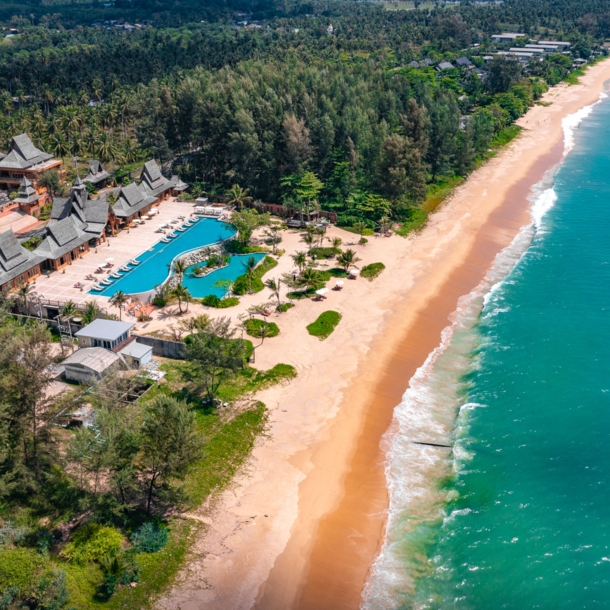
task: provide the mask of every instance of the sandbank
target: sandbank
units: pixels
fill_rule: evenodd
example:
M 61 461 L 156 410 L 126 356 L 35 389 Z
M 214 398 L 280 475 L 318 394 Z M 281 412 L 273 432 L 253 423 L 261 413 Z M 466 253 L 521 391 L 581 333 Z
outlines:
M 434 215 L 421 233 L 410 238 L 371 238 L 368 245 L 355 247 L 364 264 L 381 260 L 387 268 L 376 281 L 347 281 L 343 292 L 331 292 L 327 301 L 301 303 L 275 320 L 283 332 L 276 338 L 267 340 L 257 353 L 257 366 L 265 369 L 281 361 L 295 365 L 300 375 L 291 384 L 268 389 L 259 396 L 271 410 L 269 434 L 255 448 L 248 468 L 213 508 L 205 507 L 193 516 L 209 524 L 194 546 L 191 558 L 173 588 L 157 603 L 158 608 L 284 610 L 290 608 L 326 610 L 358 607 L 370 567 L 382 543 L 388 502 L 381 438 L 391 424 L 393 409 L 399 403 L 411 377 L 437 345 L 460 296 L 467 294 L 482 281 L 494 258 L 529 220 L 527 197 L 546 172 L 561 160 L 563 149 L 562 118 L 597 100 L 606 80 L 610 79 L 610 60 L 590 68 L 577 86 L 557 85 L 542 98 L 549 106 L 534 106 L 518 123 L 525 129 L 518 139 L 473 174 Z M 344 315 L 335 332 L 323 343 L 308 335 L 304 327 L 327 308 Z M 346 233 L 334 228 L 333 232 L 346 238 Z

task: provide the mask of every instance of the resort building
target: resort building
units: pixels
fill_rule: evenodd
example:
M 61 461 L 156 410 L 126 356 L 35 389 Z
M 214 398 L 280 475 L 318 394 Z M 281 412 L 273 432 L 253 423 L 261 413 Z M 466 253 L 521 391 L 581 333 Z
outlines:
M 83 182 L 77 177 L 69 197 L 65 199 L 56 198 L 53 203 L 50 220 L 47 226 L 47 236 L 35 252 L 46 259 L 43 265 L 44 269 L 59 270 L 89 252 L 91 248 L 106 240 L 105 231 L 110 206 L 106 200 L 89 200 L 87 190 Z
M 92 184 L 97 189 L 104 188 L 111 176 L 103 167 L 100 161 L 96 160 L 90 160 L 87 174 L 82 181 Z
M 132 220 L 148 213 L 154 204 L 158 203 L 157 197 L 146 194 L 136 183 L 132 183 L 127 186 L 122 187 L 118 193 L 118 197 L 115 203 L 112 207 L 112 212 L 122 223 L 129 224 Z
M 34 215 L 35 213 L 39 212 L 41 207 L 39 200 L 45 196 L 38 194 L 31 181 L 24 176 L 21 181 L 19 186 L 18 195 L 14 202 L 19 204 L 19 208 L 25 213 Z
M 12 290 L 20 285 L 32 281 L 41 275 L 41 265 L 44 261 L 44 257 L 34 252 L 29 251 L 19 243 L 12 230 L 8 230 L 0 235 L 0 290 Z
M 155 161 L 151 160 L 146 163 L 143 167 L 140 179 L 141 180 L 140 187 L 146 195 L 156 197 L 160 202 L 173 195 L 179 179 L 177 176 L 173 176 L 171 180 L 169 180 L 163 176 L 159 167 Z
M 5 155 L 0 154 L 0 190 L 14 191 L 18 189 L 23 179 L 27 178 L 36 192 L 40 196 L 35 205 L 24 208 L 26 212 L 35 215 L 39 213 L 40 207 L 49 201 L 49 196 L 44 187 L 40 187 L 38 182 L 46 172 L 55 169 L 61 171 L 62 160 L 54 159 L 52 155 L 43 152 L 36 148 L 27 134 L 22 134 L 12 138 L 9 152 Z

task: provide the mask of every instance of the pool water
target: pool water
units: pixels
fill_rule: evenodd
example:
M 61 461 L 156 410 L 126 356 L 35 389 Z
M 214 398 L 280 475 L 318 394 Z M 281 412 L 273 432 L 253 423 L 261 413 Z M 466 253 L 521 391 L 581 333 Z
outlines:
M 216 283 L 223 280 L 229 280 L 233 283 L 237 278 L 245 273 L 245 264 L 251 257 L 255 259 L 257 263 L 265 257 L 264 252 L 244 255 L 236 255 L 230 256 L 229 264 L 225 267 L 211 272 L 205 276 L 197 278 L 194 274 L 195 265 L 188 267 L 183 279 L 183 284 L 189 291 L 191 295 L 197 298 L 202 298 L 209 295 L 214 295 L 221 298 L 226 294 L 227 288 L 216 286 Z
M 226 239 L 234 235 L 236 231 L 231 225 L 215 219 L 202 218 L 191 227 L 182 232 L 176 232 L 178 236 L 167 243 L 160 241 L 148 250 L 135 257 L 141 264 L 126 273 L 118 272 L 123 275 L 102 291 L 91 291 L 91 294 L 110 297 L 120 290 L 126 294 L 135 294 L 151 291 L 166 280 L 170 272 L 172 261 L 182 253 L 192 250 L 205 247 Z M 225 278 L 217 276 L 212 283 Z M 113 279 L 105 275 L 103 279 Z M 193 279 L 199 282 L 199 277 Z

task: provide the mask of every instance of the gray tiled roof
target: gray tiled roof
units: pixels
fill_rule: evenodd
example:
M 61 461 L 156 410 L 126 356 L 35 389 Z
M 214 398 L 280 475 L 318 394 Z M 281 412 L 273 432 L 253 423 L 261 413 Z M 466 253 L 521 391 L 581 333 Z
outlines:
M 41 263 L 45 258 L 26 249 L 19 243 L 12 230 L 0 234 L 0 285 L 2 285 Z
M 96 184 L 110 177 L 110 172 L 105 171 L 100 161 L 96 160 L 90 160 L 89 164 L 88 173 L 83 180 L 86 182 L 89 182 L 95 185 Z
M 157 164 L 153 159 L 144 165 L 141 176 L 141 188 L 149 195 L 155 196 L 173 188 L 175 183 L 173 179 L 169 180 L 163 176 Z
M 93 237 L 85 231 L 86 225 L 76 218 L 75 215 L 71 214 L 65 218 L 47 226 L 47 235 L 41 244 L 35 251 L 35 253 L 50 259 L 57 259 L 76 248 L 85 244 Z
M 148 205 L 156 202 L 156 197 L 145 193 L 136 183 L 132 183 L 127 186 L 121 188 L 118 194 L 118 198 L 113 207 L 113 211 L 117 217 L 122 218 L 128 217 L 136 213 Z
M 4 158 L 0 160 L 0 169 L 26 169 L 51 159 L 53 155 L 45 153 L 36 148 L 26 133 L 13 137 L 9 152 Z

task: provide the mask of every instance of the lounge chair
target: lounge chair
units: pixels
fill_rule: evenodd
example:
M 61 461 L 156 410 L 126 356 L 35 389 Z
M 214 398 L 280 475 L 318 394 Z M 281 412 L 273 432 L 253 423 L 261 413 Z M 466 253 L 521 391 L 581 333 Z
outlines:
M 78 282 L 76 282 L 73 287 L 76 288 L 81 288 L 83 285 L 80 281 Z

